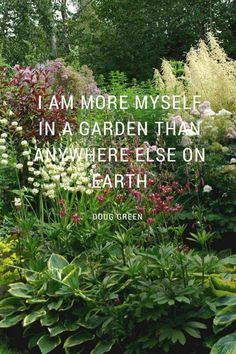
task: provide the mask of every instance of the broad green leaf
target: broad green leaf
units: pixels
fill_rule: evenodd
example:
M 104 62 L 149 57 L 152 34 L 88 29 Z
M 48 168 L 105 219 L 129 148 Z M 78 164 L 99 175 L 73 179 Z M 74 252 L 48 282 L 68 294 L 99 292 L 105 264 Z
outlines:
M 199 330 L 197 330 L 191 327 L 184 327 L 185 332 L 186 332 L 191 336 L 195 338 L 201 338 L 201 336 Z
M 48 312 L 50 313 L 46 313 L 41 319 L 40 322 L 42 326 L 50 326 L 56 323 L 59 319 L 59 315 L 55 312 Z
M 63 278 L 63 283 L 71 287 L 72 288 L 76 289 L 79 288 L 79 282 L 78 271 L 76 268 L 74 269 L 67 275 Z
M 77 323 L 73 323 L 65 322 L 66 323 L 61 323 L 51 328 L 49 328 L 49 331 L 51 336 L 55 336 L 61 333 L 69 331 L 74 331 L 80 327 Z
M 38 345 L 40 349 L 42 354 L 45 354 L 49 353 L 55 349 L 56 347 L 60 345 L 61 341 L 60 337 L 51 337 L 48 335 L 44 335 L 38 340 L 37 345 Z
M 53 302 L 49 304 L 48 305 L 48 309 L 51 310 L 58 310 L 61 306 L 63 303 L 63 299 L 59 299 L 58 301 Z
M 16 297 L 23 298 L 29 298 L 33 297 L 29 294 L 31 290 L 32 292 L 32 287 L 29 285 L 19 282 L 20 283 L 15 283 L 10 285 L 10 289 L 8 291 L 10 294 Z
M 65 258 L 60 255 L 54 254 L 52 254 L 49 259 L 48 263 L 48 267 L 50 270 L 57 269 L 61 270 L 61 269 L 69 264 L 69 263 Z
M 212 276 L 211 279 L 211 283 L 215 291 L 218 291 L 229 292 L 229 294 L 224 294 L 227 295 L 235 295 L 236 297 L 236 283 L 232 281 L 226 280 L 217 276 Z M 219 296 L 218 294 L 217 296 Z
M 67 338 L 64 344 L 64 348 L 68 348 L 76 346 L 88 341 L 93 340 L 95 336 L 92 334 L 88 332 L 78 332 L 78 333 L 71 336 Z
M 25 308 L 24 304 L 21 299 L 13 297 L 8 297 L 10 298 L 6 298 L 1 301 L 0 302 L 0 315 L 3 316 L 10 315 L 16 312 L 17 311 L 21 311 L 25 310 L 26 306 Z
M 176 343 L 177 341 L 181 344 L 184 345 L 186 342 L 186 338 L 182 331 L 180 330 L 173 330 L 173 333 L 171 337 L 173 343 Z
M 16 315 L 11 315 L 6 317 L 2 320 L 0 322 L 0 328 L 7 328 L 11 327 L 15 325 L 22 320 L 26 316 L 23 314 L 20 314 Z
M 218 298 L 216 301 L 216 305 L 219 306 L 223 306 L 236 305 L 236 296 L 225 296 Z
M 92 350 L 90 354 L 101 354 L 109 352 L 112 348 L 114 344 L 114 341 L 107 342 L 103 341 L 105 342 L 98 342 L 98 343 L 94 349 Z
M 216 342 L 212 348 L 210 354 L 236 354 L 236 333 L 234 333 L 225 336 Z
M 38 311 L 34 311 L 32 312 L 24 318 L 23 325 L 25 327 L 36 321 L 47 313 L 46 312 L 45 310 L 40 310 Z
M 236 256 L 230 256 L 228 257 L 223 259 L 222 262 L 226 264 L 236 265 Z
M 37 346 L 37 343 L 40 338 L 43 335 L 38 333 L 37 334 L 31 335 L 28 342 L 28 348 L 31 349 Z M 34 330 L 35 332 L 35 329 Z
M 234 305 L 232 306 L 228 306 L 221 310 L 216 313 L 216 316 L 214 320 L 214 325 L 218 326 L 218 325 L 222 326 L 223 325 L 227 326 L 231 324 L 232 322 L 236 320 L 236 306 Z
M 205 329 L 208 327 L 203 323 L 195 321 L 189 321 L 184 324 L 188 327 L 190 327 L 200 329 Z

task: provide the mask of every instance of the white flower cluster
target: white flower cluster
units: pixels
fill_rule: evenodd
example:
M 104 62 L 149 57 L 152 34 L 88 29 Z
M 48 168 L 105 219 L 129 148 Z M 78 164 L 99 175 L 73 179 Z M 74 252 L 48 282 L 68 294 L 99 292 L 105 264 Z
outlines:
M 14 114 L 11 110 L 8 110 L 6 117 L 0 119 L 0 127 L 2 132 L 0 136 L 0 164 L 4 166 L 8 165 L 9 161 L 9 156 L 7 153 L 7 139 L 9 135 L 13 136 L 16 133 L 21 133 L 23 129 L 21 126 L 19 126 L 18 122 L 14 120 L 12 122 L 12 116 L 13 118 Z M 16 168 L 20 169 L 23 168 L 23 164 L 16 164 Z M 23 156 L 29 156 L 29 152 L 24 149 Z M 22 146 L 26 146 L 24 145 L 22 144 Z M 27 142 L 26 143 L 28 146 Z
M 0 160 L 1 165 L 5 165 L 4 166 L 8 164 L 8 157 L 9 157 L 7 153 L 6 152 L 6 143 L 7 133 L 2 133 L 0 137 L 0 148 L 1 162 Z
M 31 186 L 31 191 L 33 195 L 39 194 L 40 189 L 43 193 L 43 195 L 51 199 L 55 198 L 57 191 L 61 190 L 68 191 L 73 193 L 80 192 L 84 192 L 87 194 L 93 193 L 91 182 L 91 178 L 92 170 L 90 167 L 90 163 L 86 161 L 74 162 L 69 156 L 62 161 L 59 161 L 57 158 L 55 162 L 48 158 L 41 162 L 40 166 L 36 167 L 34 161 L 28 161 L 27 163 L 29 174 L 28 181 Z M 42 153 L 45 157 L 45 150 L 42 150 Z

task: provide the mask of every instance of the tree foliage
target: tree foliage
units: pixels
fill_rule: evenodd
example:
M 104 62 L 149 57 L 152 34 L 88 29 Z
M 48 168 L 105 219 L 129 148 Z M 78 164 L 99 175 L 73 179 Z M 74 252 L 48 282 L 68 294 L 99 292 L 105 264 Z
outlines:
M 153 68 L 159 66 L 163 58 L 181 60 L 186 52 L 201 38 L 210 30 L 219 37 L 229 55 L 235 57 L 236 53 L 235 37 L 236 33 L 236 1 L 228 0 L 139 0 L 133 1 L 123 0 L 23 0 L 0 0 L 0 39 L 3 44 L 3 54 L 8 63 L 13 64 L 19 63 L 26 64 L 62 57 L 75 64 L 80 59 L 81 63 L 90 65 L 98 73 L 107 73 L 113 70 L 118 70 L 126 72 L 130 78 L 135 77 L 143 80 L 151 76 Z

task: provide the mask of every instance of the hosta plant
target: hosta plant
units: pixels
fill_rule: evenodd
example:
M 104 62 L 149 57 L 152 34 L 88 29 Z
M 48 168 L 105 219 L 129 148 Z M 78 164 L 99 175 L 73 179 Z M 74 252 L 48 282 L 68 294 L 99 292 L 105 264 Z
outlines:
M 215 304 L 216 308 L 215 309 L 214 327 L 215 333 L 225 332 L 230 330 L 234 330 L 234 332 L 226 335 L 219 339 L 214 345 L 211 351 L 211 354 L 232 354 L 236 353 L 236 331 L 235 333 L 236 325 L 236 275 L 235 273 L 236 257 L 232 256 L 224 259 L 225 269 L 227 273 L 225 273 L 221 276 L 211 276 L 211 286 L 213 294 L 217 297 Z
M 26 271 L 24 276 L 25 282 L 11 284 L 9 288 L 10 296 L 0 302 L 0 327 L 7 328 L 21 324 L 25 327 L 24 334 L 28 339 L 30 351 L 38 345 L 42 354 L 50 353 L 56 348 L 65 353 L 116 353 L 133 354 L 168 353 L 178 345 L 183 346 L 192 339 L 201 340 L 201 332 L 206 329 L 205 320 L 209 319 L 209 314 L 206 310 L 205 279 L 219 267 L 217 257 L 208 255 L 204 259 L 204 271 L 201 257 L 194 252 L 182 247 L 169 244 L 159 246 L 134 248 L 131 241 L 125 234 L 116 234 L 105 242 L 98 243 L 82 253 L 70 263 L 63 257 L 55 254 L 51 255 L 45 270 L 40 272 L 32 271 Z

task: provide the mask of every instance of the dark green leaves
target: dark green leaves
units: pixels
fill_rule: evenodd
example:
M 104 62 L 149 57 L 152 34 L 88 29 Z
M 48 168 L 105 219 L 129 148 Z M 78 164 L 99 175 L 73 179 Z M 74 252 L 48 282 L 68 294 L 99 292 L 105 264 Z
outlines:
M 110 352 L 114 344 L 114 342 L 112 341 L 108 342 L 102 341 L 104 342 L 99 342 L 96 346 L 91 352 L 91 354 L 101 354 Z
M 55 349 L 56 347 L 60 345 L 61 341 L 60 337 L 51 337 L 48 335 L 44 335 L 39 339 L 37 343 L 40 349 L 42 354 L 46 354 L 49 353 Z
M 217 341 L 215 345 L 213 347 L 210 353 L 211 354 L 235 354 L 236 352 L 236 333 L 234 333 L 226 336 Z
M 0 328 L 8 328 L 14 326 L 23 319 L 25 315 L 23 314 L 19 314 L 15 315 L 11 315 L 6 317 L 0 321 Z
M 93 340 L 95 336 L 88 332 L 84 331 L 80 332 L 78 332 L 78 333 L 71 336 L 67 338 L 64 344 L 64 348 L 70 348 L 81 344 L 88 341 Z

